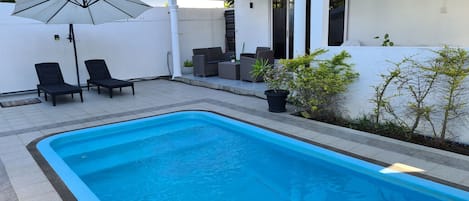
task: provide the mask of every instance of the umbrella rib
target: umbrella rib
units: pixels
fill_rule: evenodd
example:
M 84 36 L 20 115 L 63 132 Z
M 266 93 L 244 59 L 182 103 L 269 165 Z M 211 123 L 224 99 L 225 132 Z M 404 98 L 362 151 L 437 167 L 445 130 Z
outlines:
M 47 2 L 50 0 L 45 0 L 43 1 L 38 3 L 31 6 L 15 12 L 11 15 L 15 15 L 19 13 L 32 8 Z
M 152 8 L 152 7 L 142 2 L 137 2 L 129 0 L 125 0 L 128 2 L 136 4 L 147 7 Z
M 92 23 L 93 24 L 95 24 L 94 18 L 90 8 L 88 7 L 87 9 L 89 13 Z
M 134 17 L 132 15 L 126 12 L 113 4 L 106 0 L 102 0 L 113 7 L 117 10 L 118 10 L 123 13 L 129 16 L 130 17 Z
M 71 1 L 67 1 L 59 8 L 61 9 L 57 9 L 57 11 L 49 18 L 48 19 L 46 22 L 47 23 L 49 23 L 61 10 L 65 7 L 68 2 L 69 2 Z
M 118 7 L 114 5 L 110 2 L 107 0 L 102 0 L 107 3 L 116 9 L 129 16 L 130 17 L 134 18 L 137 16 L 134 16 L 126 12 Z M 152 7 L 144 3 L 140 3 L 132 1 L 126 0 L 128 2 L 136 4 L 147 7 L 151 8 Z
M 98 0 L 96 0 L 88 4 L 88 7 L 100 1 Z
M 69 2 L 78 6 L 83 7 L 83 5 L 82 5 L 78 2 L 74 0 L 73 1 L 71 0 L 66 1 Z

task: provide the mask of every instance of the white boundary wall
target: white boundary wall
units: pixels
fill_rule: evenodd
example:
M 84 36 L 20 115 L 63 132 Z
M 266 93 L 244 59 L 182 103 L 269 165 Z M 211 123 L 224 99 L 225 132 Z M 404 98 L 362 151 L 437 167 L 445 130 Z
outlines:
M 358 41 L 364 45 L 380 45 L 382 40 L 372 39 L 378 35 L 382 38 L 385 33 L 389 33 L 392 41 L 398 46 L 439 46 L 443 45 L 462 46 L 469 47 L 469 37 L 466 36 L 469 31 L 469 23 L 467 19 L 468 15 L 469 1 L 465 0 L 359 0 L 349 0 L 348 35 L 347 39 L 353 41 Z
M 167 64 L 167 52 L 171 50 L 170 25 L 168 8 L 159 7 L 151 9 L 135 19 L 97 25 L 74 25 L 77 47 L 81 83 L 85 83 L 89 77 L 83 60 L 101 58 L 105 59 L 113 77 L 124 79 L 139 78 L 169 75 Z M 65 81 L 72 84 L 77 84 L 73 50 L 73 46 L 68 39 L 68 25 L 44 24 L 40 22 L 20 17 L 10 16 L 15 4 L 7 3 L 0 3 L 0 93 L 4 93 L 35 89 L 38 81 L 34 68 L 34 63 L 49 62 L 56 62 L 60 64 Z M 181 8 L 179 12 L 181 62 L 192 57 L 192 48 L 219 46 L 224 47 L 225 27 L 223 9 L 203 9 Z M 60 35 L 60 40 L 54 40 L 54 34 Z

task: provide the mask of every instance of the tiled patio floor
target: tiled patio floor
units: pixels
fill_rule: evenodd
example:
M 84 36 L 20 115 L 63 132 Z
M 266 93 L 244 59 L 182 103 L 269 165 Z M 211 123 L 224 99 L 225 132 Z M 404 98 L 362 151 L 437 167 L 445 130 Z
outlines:
M 267 112 L 267 105 L 265 100 L 250 96 L 242 96 L 222 91 L 193 86 L 178 82 L 163 80 L 136 82 L 136 95 L 132 97 L 130 89 L 124 89 L 122 95 L 117 94 L 111 100 L 106 93 L 98 95 L 95 90 L 84 93 L 84 103 L 80 103 L 79 98 L 72 99 L 68 97 L 59 99 L 56 107 L 52 106 L 50 102 L 10 108 L 0 108 L 0 200 L 40 201 L 53 201 L 61 199 L 25 147 L 28 143 L 37 138 L 59 132 L 138 118 L 176 111 L 185 110 L 209 110 L 269 128 L 316 143 L 347 152 L 384 164 L 403 163 L 425 170 L 422 175 L 457 184 L 464 188 L 469 189 L 469 157 L 401 142 L 330 125 L 303 119 L 284 113 L 279 114 Z M 18 96 L 0 97 L 0 101 L 8 99 L 17 99 L 27 97 L 36 97 L 35 93 Z

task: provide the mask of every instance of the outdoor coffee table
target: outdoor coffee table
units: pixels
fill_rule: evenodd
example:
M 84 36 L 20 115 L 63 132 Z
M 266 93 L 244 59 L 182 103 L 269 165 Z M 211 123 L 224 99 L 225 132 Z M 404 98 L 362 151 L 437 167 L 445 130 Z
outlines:
M 219 62 L 218 65 L 218 76 L 221 78 L 236 80 L 239 80 L 240 78 L 240 63 L 238 62 Z

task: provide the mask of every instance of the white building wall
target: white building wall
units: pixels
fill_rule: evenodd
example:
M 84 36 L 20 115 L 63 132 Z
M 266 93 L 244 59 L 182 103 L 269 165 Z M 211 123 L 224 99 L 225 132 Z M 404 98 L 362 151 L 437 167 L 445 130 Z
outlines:
M 137 19 L 127 20 L 97 25 L 74 25 L 75 29 L 81 83 L 85 83 L 89 77 L 83 60 L 99 58 L 105 59 L 114 78 L 125 79 L 161 76 L 170 74 L 167 67 L 167 52 L 171 51 L 170 26 L 168 8 L 153 8 L 142 15 Z M 35 89 L 38 81 L 34 68 L 34 63 L 47 62 L 58 62 L 61 66 L 65 81 L 72 84 L 77 84 L 73 51 L 73 45 L 67 40 L 68 34 L 68 25 L 48 25 L 29 19 L 11 16 L 15 4 L 7 3 L 0 3 L 0 93 L 4 93 Z M 192 55 L 192 48 L 199 47 L 220 46 L 224 47 L 224 9 L 198 9 L 184 8 L 180 10 L 181 60 L 190 59 Z M 54 40 L 54 34 L 60 35 L 60 40 Z
M 445 44 L 455 46 L 469 46 L 469 37 L 466 36 L 469 31 L 469 22 L 467 19 L 467 10 L 469 7 L 469 1 L 465 0 L 371 0 L 349 0 L 348 33 L 347 40 L 358 41 L 363 45 L 381 45 L 382 40 L 372 39 L 376 36 L 382 36 L 388 32 L 392 41 L 398 46 L 440 46 Z
M 251 53 L 255 52 L 256 47 L 260 46 L 267 47 L 272 47 L 272 39 L 271 8 L 271 0 L 256 0 L 248 1 L 238 0 L 235 4 L 235 25 L 236 43 L 236 47 L 237 59 L 240 53 Z M 250 8 L 249 2 L 253 2 L 253 8 Z M 243 49 L 243 43 L 244 45 L 244 52 Z

